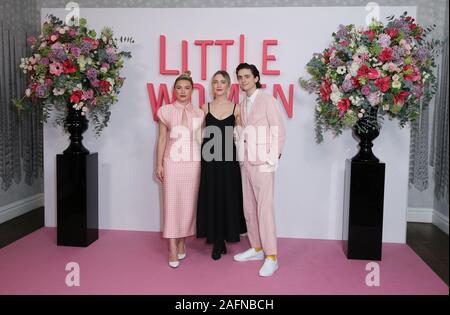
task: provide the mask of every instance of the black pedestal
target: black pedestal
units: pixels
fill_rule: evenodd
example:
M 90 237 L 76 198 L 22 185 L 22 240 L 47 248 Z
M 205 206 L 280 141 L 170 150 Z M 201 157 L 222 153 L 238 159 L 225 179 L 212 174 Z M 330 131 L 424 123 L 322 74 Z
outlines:
M 344 248 L 348 259 L 381 260 L 382 254 L 382 236 L 384 195 L 385 163 L 355 162 L 350 160 L 346 160 L 345 175 L 344 216 L 343 232 Z
M 94 153 L 86 155 L 57 154 L 57 244 L 64 246 L 73 246 L 86 247 L 98 239 L 98 153 Z

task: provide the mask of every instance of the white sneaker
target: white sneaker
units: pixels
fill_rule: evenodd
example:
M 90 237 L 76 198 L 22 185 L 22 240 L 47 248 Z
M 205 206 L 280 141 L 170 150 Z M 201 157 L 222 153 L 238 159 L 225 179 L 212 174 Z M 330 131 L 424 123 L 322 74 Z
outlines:
M 234 260 L 239 262 L 246 261 L 259 260 L 263 260 L 264 258 L 264 253 L 262 250 L 258 251 L 257 251 L 253 248 L 251 248 L 246 251 L 242 253 L 237 254 L 234 256 Z
M 277 271 L 279 267 L 278 264 L 277 260 L 273 261 L 272 259 L 268 258 L 266 258 L 264 263 L 259 272 L 259 275 L 263 277 L 268 277 L 273 275 L 275 271 Z

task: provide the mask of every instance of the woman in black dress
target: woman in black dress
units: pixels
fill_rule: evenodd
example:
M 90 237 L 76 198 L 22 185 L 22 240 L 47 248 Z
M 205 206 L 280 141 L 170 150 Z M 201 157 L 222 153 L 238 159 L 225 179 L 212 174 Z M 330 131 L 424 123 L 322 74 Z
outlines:
M 246 232 L 245 218 L 243 212 L 243 202 L 241 176 L 239 163 L 236 156 L 236 147 L 233 140 L 233 130 L 240 117 L 240 108 L 228 100 L 227 96 L 231 83 L 230 77 L 226 71 L 217 71 L 212 78 L 212 93 L 214 98 L 212 102 L 201 106 L 205 113 L 205 124 L 204 137 L 202 145 L 201 173 L 197 211 L 197 238 L 206 237 L 207 243 L 214 244 L 211 256 L 214 260 L 220 259 L 222 254 L 226 253 L 225 241 L 230 242 L 238 242 L 241 234 Z

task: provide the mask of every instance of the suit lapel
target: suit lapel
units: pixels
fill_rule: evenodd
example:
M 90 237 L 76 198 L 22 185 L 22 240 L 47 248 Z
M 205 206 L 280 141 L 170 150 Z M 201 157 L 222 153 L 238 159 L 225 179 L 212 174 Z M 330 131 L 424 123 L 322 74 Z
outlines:
M 250 112 L 247 118 L 247 124 L 249 124 L 250 123 L 252 118 L 255 114 L 255 111 L 258 110 L 258 103 L 261 95 L 261 91 L 258 90 L 257 94 L 254 101 Z
M 247 124 L 247 99 L 246 97 L 243 101 L 243 106 L 241 108 L 241 114 L 243 125 L 244 126 L 248 125 Z

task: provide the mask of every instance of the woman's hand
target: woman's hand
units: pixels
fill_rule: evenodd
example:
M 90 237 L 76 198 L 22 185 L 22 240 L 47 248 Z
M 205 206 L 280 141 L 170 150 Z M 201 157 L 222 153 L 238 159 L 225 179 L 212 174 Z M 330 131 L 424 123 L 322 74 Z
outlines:
M 159 166 L 157 166 L 155 174 L 158 179 L 162 182 L 163 182 L 164 176 L 163 166 L 161 165 Z

